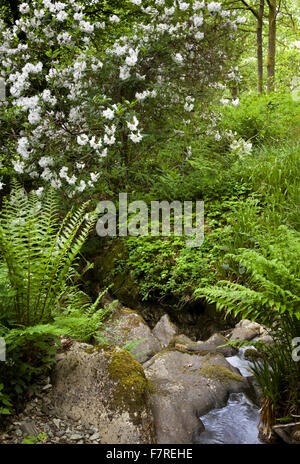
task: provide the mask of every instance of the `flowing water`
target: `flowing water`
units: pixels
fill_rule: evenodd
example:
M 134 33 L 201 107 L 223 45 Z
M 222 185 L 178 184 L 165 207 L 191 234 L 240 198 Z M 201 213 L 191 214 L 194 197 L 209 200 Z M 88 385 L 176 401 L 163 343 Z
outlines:
M 205 431 L 201 433 L 197 441 L 200 444 L 258 444 L 262 443 L 258 438 L 258 431 L 257 427 L 259 420 L 259 409 L 242 393 L 231 393 L 227 404 L 224 408 L 211 410 L 207 415 L 200 417 L 205 427 Z
M 246 359 L 245 360 L 244 354 L 247 349 L 254 349 L 256 348 L 252 345 L 248 345 L 248 346 L 241 347 L 238 352 L 237 355 L 231 357 L 227 357 L 226 360 L 233 366 L 239 369 L 242 376 L 244 377 L 248 377 L 254 375 L 251 371 L 251 367 L 253 366 L 253 363 Z
M 263 443 L 258 438 L 259 408 L 248 399 L 244 393 L 232 393 L 229 397 L 227 405 L 223 408 L 211 410 L 208 414 L 200 418 L 205 427 L 205 431 L 201 433 L 197 440 L 198 444 L 259 444 Z M 247 377 L 252 375 L 250 369 L 252 363 L 245 359 L 244 352 L 247 348 L 255 348 L 249 346 L 241 348 L 236 356 L 226 358 L 229 363 L 240 370 L 242 376 Z

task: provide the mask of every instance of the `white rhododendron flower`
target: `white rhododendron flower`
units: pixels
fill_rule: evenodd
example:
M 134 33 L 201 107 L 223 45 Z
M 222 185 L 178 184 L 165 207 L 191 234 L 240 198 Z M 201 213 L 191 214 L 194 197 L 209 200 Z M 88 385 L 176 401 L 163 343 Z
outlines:
M 137 143 L 141 141 L 143 137 L 139 131 L 137 134 L 133 134 L 133 133 L 129 135 L 129 138 L 135 143 Z
M 115 112 L 109 108 L 106 109 L 106 110 L 102 112 L 102 114 L 106 119 L 111 120 L 114 118 Z
M 212 12 L 216 12 L 220 11 L 222 7 L 221 3 L 217 2 L 212 2 L 207 5 L 208 11 Z
M 116 15 L 114 15 L 109 18 L 111 22 L 116 23 L 120 22 L 120 18 Z
M 19 9 L 21 14 L 25 14 L 29 12 L 30 10 L 30 8 L 28 4 L 27 3 L 23 3 L 19 5 Z
M 181 63 L 183 62 L 183 58 L 181 54 L 180 53 L 176 53 L 173 58 L 176 63 Z
M 134 116 L 133 121 L 132 123 L 128 122 L 127 123 L 128 128 L 132 131 L 136 130 L 139 123 L 139 122 L 136 117 L 137 116 Z
M 239 98 L 234 99 L 232 101 L 232 105 L 236 107 L 238 106 L 240 102 Z
M 83 146 L 87 144 L 89 140 L 89 138 L 86 134 L 82 134 L 77 137 L 77 141 L 78 145 L 79 145 Z

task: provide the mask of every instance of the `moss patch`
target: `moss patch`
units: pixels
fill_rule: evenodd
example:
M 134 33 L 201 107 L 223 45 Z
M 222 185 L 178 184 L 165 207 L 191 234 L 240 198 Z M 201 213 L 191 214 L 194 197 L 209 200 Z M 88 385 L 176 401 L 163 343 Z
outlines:
M 141 415 L 145 409 L 147 394 L 154 389 L 146 378 L 143 368 L 139 362 L 128 352 L 119 348 L 112 344 L 99 344 L 89 348 L 85 349 L 85 353 L 92 354 L 96 352 L 104 354 L 108 363 L 108 372 L 110 377 L 116 384 L 112 389 L 112 401 L 109 402 L 110 407 L 123 411 L 129 412 L 132 422 L 138 425 L 141 421 Z
M 210 366 L 204 367 L 199 370 L 202 376 L 215 379 L 221 382 L 233 380 L 242 382 L 243 378 L 239 375 L 234 373 L 222 365 L 212 365 L 214 366 Z
M 112 379 L 118 382 L 118 384 L 113 394 L 114 398 L 113 404 L 116 408 L 128 411 L 132 417 L 132 420 L 136 421 L 139 417 L 146 404 L 146 395 L 150 388 L 142 367 L 128 351 L 114 349 L 110 354 L 110 359 L 108 369 L 110 375 Z
M 115 347 L 114 345 L 110 344 L 98 344 L 94 346 L 93 347 L 84 349 L 84 351 L 88 354 L 92 354 L 95 352 L 101 352 L 103 351 L 108 352 L 112 352 Z

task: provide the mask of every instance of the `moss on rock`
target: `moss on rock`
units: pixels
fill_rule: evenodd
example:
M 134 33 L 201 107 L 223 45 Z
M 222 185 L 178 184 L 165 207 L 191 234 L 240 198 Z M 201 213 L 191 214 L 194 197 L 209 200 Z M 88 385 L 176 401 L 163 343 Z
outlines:
M 235 373 L 234 373 L 224 366 L 222 365 L 213 365 L 211 366 L 204 367 L 199 370 L 199 371 L 203 376 L 217 380 L 221 382 L 233 380 L 236 381 L 243 382 L 243 377 Z
M 147 394 L 152 391 L 152 386 L 146 378 L 143 368 L 139 362 L 127 351 L 117 347 L 112 344 L 99 344 L 85 350 L 86 353 L 91 354 L 97 352 L 105 354 L 108 364 L 108 372 L 110 377 L 116 384 L 112 391 L 113 400 L 109 404 L 114 408 L 123 411 L 128 411 L 132 420 L 136 424 L 140 422 L 140 416 L 146 405 Z
M 94 261 L 94 266 L 93 279 L 102 283 L 102 285 L 112 284 L 111 291 L 121 301 L 126 304 L 138 303 L 139 299 L 139 294 L 136 282 L 135 283 L 130 274 L 124 270 L 117 268 L 117 264 L 128 256 L 128 252 L 125 241 L 121 239 L 116 239 L 108 245 L 101 255 L 96 257 Z
M 117 408 L 128 410 L 134 421 L 138 418 L 139 414 L 145 405 L 146 396 L 147 392 L 151 389 L 146 378 L 142 367 L 129 352 L 115 348 L 110 354 L 108 371 L 112 379 L 119 383 L 113 393 L 114 399 L 113 405 Z

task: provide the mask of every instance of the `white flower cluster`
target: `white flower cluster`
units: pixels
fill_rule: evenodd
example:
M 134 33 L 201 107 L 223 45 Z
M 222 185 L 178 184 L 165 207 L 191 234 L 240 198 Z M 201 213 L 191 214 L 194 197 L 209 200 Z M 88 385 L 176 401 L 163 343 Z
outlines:
M 188 88 L 186 73 L 192 59 L 196 61 L 201 54 L 206 16 L 209 20 L 206 30 L 215 18 L 223 32 L 225 26 L 230 33 L 235 22 L 230 19 L 232 13 L 222 10 L 221 3 L 214 2 L 173 0 L 166 4 L 165 0 L 157 0 L 144 8 L 142 0 L 130 0 L 133 5 L 149 16 L 147 22 L 137 20 L 130 35 L 124 35 L 98 53 L 92 43 L 94 31 L 108 27 L 119 27 L 120 17 L 111 14 L 106 23 L 94 22 L 84 15 L 83 6 L 76 0 L 34 0 L 19 4 L 21 17 L 11 29 L 0 23 L 0 77 L 5 78 L 10 95 L 7 101 L 12 113 L 22 119 L 22 130 L 17 134 L 16 157 L 11 163 L 17 173 L 39 178 L 57 188 L 68 188 L 69 195 L 93 187 L 99 178 L 103 161 L 111 151 L 118 152 L 121 141 L 121 127 L 127 127 L 129 139 L 134 145 L 144 139 L 138 111 L 145 112 L 144 106 L 154 100 L 161 110 L 168 111 L 169 106 L 182 102 L 185 110 L 190 113 L 194 109 L 195 99 Z M 133 103 L 117 96 L 124 87 L 123 81 L 132 78 L 137 82 Z M 165 44 L 168 36 L 172 46 L 158 65 L 151 54 L 156 45 Z M 205 86 L 211 77 L 205 74 L 205 65 L 197 74 Z M 222 58 L 216 44 L 210 54 Z M 26 36 L 26 43 L 20 43 L 18 36 L 22 31 Z M 236 76 L 236 70 L 230 70 L 228 78 L 232 78 Z M 236 22 L 242 25 L 243 21 L 239 16 Z M 71 56 L 69 60 L 64 59 L 67 52 Z M 40 59 L 44 52 L 43 65 Z
M 251 154 L 252 150 L 252 143 L 250 142 L 245 141 L 245 140 L 241 138 L 237 140 L 234 140 L 230 145 L 231 150 L 236 153 L 240 156 L 247 155 Z
M 137 92 L 135 96 L 138 101 L 142 101 L 150 97 L 155 98 L 157 96 L 157 92 L 155 89 L 151 91 L 150 90 L 146 90 L 142 92 Z
M 132 122 L 128 122 L 127 120 L 127 127 L 129 128 L 131 132 L 129 135 L 129 138 L 133 141 L 131 142 L 137 143 L 141 141 L 143 137 L 143 136 L 138 129 L 139 122 L 135 115 Z
M 207 8 L 210 13 L 211 12 L 217 12 L 221 11 L 222 7 L 222 4 L 218 2 L 212 2 L 207 5 Z
M 184 109 L 185 111 L 190 112 L 194 109 L 194 106 L 195 98 L 190 96 L 187 96 L 185 100 Z

